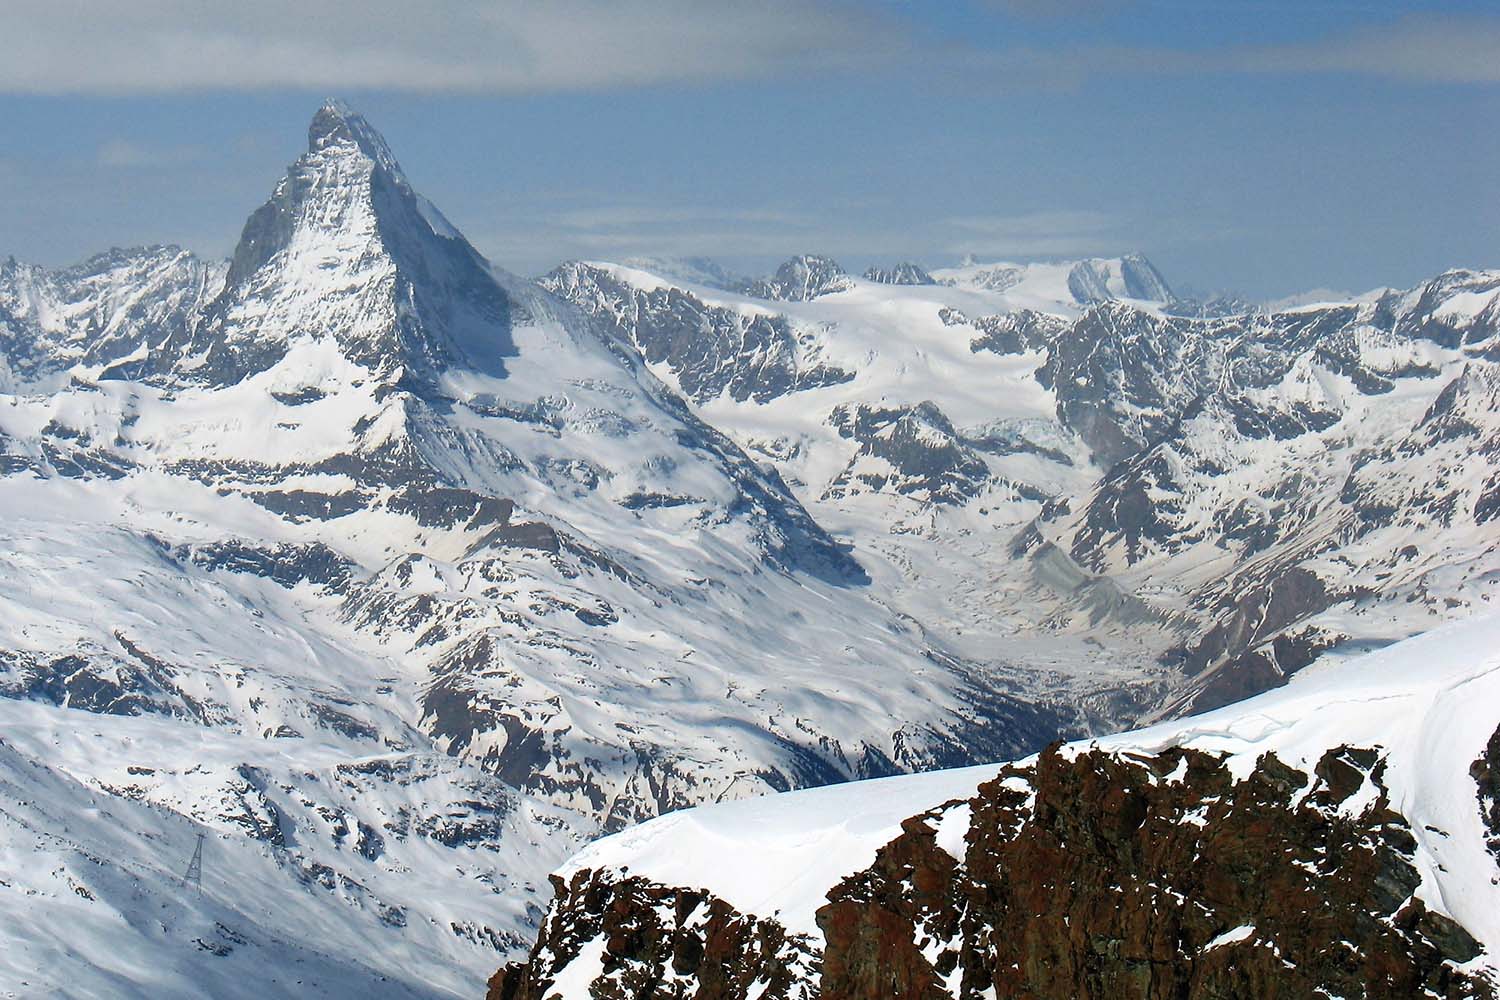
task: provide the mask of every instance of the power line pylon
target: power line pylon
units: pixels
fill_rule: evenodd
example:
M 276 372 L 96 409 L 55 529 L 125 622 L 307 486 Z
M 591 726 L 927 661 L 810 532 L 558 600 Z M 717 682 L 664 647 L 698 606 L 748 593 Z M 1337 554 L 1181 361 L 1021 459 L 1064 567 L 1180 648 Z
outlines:
M 195 850 L 184 877 L 185 884 L 190 885 L 196 888 L 200 897 L 202 892 L 202 868 L 203 848 L 205 837 L 204 833 L 198 833 Z

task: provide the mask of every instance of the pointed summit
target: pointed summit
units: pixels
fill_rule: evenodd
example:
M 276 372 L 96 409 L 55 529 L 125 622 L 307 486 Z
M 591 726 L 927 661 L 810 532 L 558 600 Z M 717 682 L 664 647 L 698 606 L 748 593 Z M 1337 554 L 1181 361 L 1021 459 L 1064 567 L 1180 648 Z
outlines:
M 381 380 L 430 385 L 448 368 L 461 367 L 498 374 L 514 350 L 510 332 L 514 304 L 489 264 L 437 210 L 411 187 L 382 136 L 361 116 L 340 101 L 329 100 L 311 118 L 308 151 L 291 165 L 267 202 L 250 216 L 234 253 L 223 290 L 177 355 L 175 374 L 190 381 L 227 385 L 276 365 L 296 342 L 334 340 L 340 353 Z
M 782 301 L 809 301 L 821 295 L 847 290 L 853 287 L 852 281 L 838 262 L 830 257 L 812 254 L 804 254 L 789 259 L 780 266 L 774 276 L 750 283 L 745 289 L 746 293 L 756 297 Z
M 340 99 L 330 97 L 315 113 L 308 130 L 308 152 L 315 153 L 330 149 L 356 149 L 386 172 L 405 181 L 400 168 L 382 135 L 372 127 L 364 117 L 356 112 Z

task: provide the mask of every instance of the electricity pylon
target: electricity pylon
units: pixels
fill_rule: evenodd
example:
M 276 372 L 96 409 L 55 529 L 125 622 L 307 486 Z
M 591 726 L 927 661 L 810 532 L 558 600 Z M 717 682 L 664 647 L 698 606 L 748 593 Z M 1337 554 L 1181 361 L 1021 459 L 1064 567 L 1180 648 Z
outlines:
M 197 889 L 200 896 L 202 892 L 202 868 L 203 848 L 205 836 L 203 833 L 198 833 L 195 850 L 184 877 L 185 884 L 191 885 Z

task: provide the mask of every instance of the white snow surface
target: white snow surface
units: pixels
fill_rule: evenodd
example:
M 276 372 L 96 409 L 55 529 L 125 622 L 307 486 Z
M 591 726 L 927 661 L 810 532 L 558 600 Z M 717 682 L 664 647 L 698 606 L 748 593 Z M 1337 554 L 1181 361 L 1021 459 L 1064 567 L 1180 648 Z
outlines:
M 1468 770 L 1500 722 L 1500 616 L 1487 616 L 1443 627 L 1358 658 L 1303 671 L 1285 687 L 1209 714 L 1102 739 L 1067 744 L 1063 752 L 1157 753 L 1175 745 L 1227 756 L 1232 773 L 1246 776 L 1267 752 L 1307 772 L 1328 749 L 1342 745 L 1380 748 L 1387 758 L 1391 806 L 1406 817 L 1419 844 L 1415 861 L 1424 881 L 1416 893 L 1429 907 L 1456 919 L 1487 948 L 1478 961 L 1493 969 L 1500 945 L 1500 861 L 1487 851 L 1475 783 Z M 1002 766 L 990 765 L 852 783 L 673 813 L 588 846 L 559 870 L 565 877 L 581 869 L 612 869 L 668 885 L 707 889 L 744 912 L 777 919 L 790 929 L 822 938 L 813 917 L 837 882 L 872 863 L 878 849 L 899 834 L 902 820 L 957 799 L 968 798 Z
M 895 767 L 934 767 L 968 701 L 970 681 L 1078 716 L 1075 732 L 1106 731 L 1162 695 L 1176 676 L 1155 657 L 1178 634 L 1140 635 L 1109 617 L 1080 626 L 1076 597 L 1087 582 L 1127 609 L 1138 596 L 1176 614 L 1229 560 L 1209 543 L 1127 564 L 1117 556 L 1092 580 L 1068 559 L 1061 521 L 1048 559 L 1017 558 L 1011 544 L 1051 496 L 1085 500 L 1100 472 L 1034 375 L 1046 354 L 975 351 L 979 318 L 1031 307 L 1065 321 L 1084 309 L 1067 284 L 1073 264 L 977 267 L 925 287 L 862 282 L 806 302 L 771 302 L 692 283 L 681 287 L 743 316 L 787 316 L 801 362 L 833 364 L 854 376 L 759 403 L 722 397 L 684 407 L 673 370 L 634 358 L 566 304 L 479 259 L 440 212 L 410 189 L 378 135 L 356 122 L 326 133 L 276 192 L 297 202 L 285 246 L 238 278 L 173 248 L 111 252 L 64 273 L 0 263 L 0 470 L 0 575 L 0 683 L 24 700 L 0 703 L 0 991 L 82 996 L 265 995 L 267 974 L 310 995 L 470 995 L 534 926 L 548 871 L 585 838 L 657 811 Z M 712 867 L 745 909 L 778 908 L 791 926 L 807 926 L 824 890 L 888 839 L 899 819 L 971 791 L 993 766 L 850 787 L 668 818 L 604 843 L 606 855 L 629 843 L 689 883 Z M 1178 535 L 1213 538 L 1228 503 L 1309 475 L 1321 484 L 1307 508 L 1339 492 L 1355 457 L 1403 440 L 1448 382 L 1479 359 L 1369 331 L 1360 354 L 1402 374 L 1391 394 L 1366 398 L 1311 358 L 1265 394 L 1273 401 L 1341 411 L 1339 424 L 1283 443 L 1239 440 L 1205 419 L 1168 462 L 1211 459 L 1231 474 L 1186 478 Z M 1392 506 L 1415 512 L 1324 562 L 1331 579 L 1390 580 L 1385 603 L 1333 606 L 1319 621 L 1358 639 L 1410 634 L 1500 596 L 1496 533 L 1466 517 L 1455 527 L 1399 494 Z M 894 491 L 827 489 L 840 471 L 883 471 L 827 422 L 838 406 L 911 407 L 933 400 L 964 440 L 1013 435 L 1043 448 L 982 456 L 993 478 L 966 504 L 943 508 Z M 402 484 L 359 473 L 394 454 L 447 486 L 516 502 L 513 523 L 556 531 L 558 552 L 494 543 L 489 524 L 428 523 L 401 509 Z M 334 589 L 199 564 L 179 551 L 223 542 L 260 552 L 316 545 L 349 564 L 350 582 Z M 788 531 L 771 515 L 796 513 L 797 501 L 854 554 L 873 581 L 849 587 L 774 561 Z M 78 659 L 119 680 L 142 674 L 170 704 L 143 718 L 93 712 L 52 692 Z M 1450 475 L 1477 496 L 1485 473 L 1468 438 L 1439 448 L 1413 437 L 1424 465 L 1367 465 L 1365 476 L 1393 492 Z M 1458 272 L 1449 312 L 1481 331 L 1496 308 L 1490 275 Z M 199 831 L 210 836 L 202 903 L 173 886 Z M 506 779 L 482 769 L 530 739 L 547 751 Z M 1113 298 L 1123 291 L 1122 261 L 1089 261 L 1091 277 Z M 599 264 L 640 289 L 679 284 L 644 269 Z M 490 278 L 514 307 L 503 327 L 483 308 Z M 245 365 L 205 381 L 223 348 L 243 351 Z M 359 823 L 385 836 L 378 858 L 358 851 Z M 297 512 L 296 493 L 329 498 L 327 514 Z M 1477 377 L 1468 417 L 1490 428 Z M 709 447 L 700 419 L 744 449 Z M 683 855 L 659 842 L 675 826 L 688 834 Z M 757 484 L 770 492 L 765 511 L 746 500 Z M 919 426 L 924 443 L 946 443 L 930 421 Z M 1159 301 L 1120 305 L 1159 318 Z
M 927 653 L 926 638 L 861 587 L 803 568 L 821 533 L 770 475 L 694 419 L 651 373 L 566 304 L 478 259 L 441 215 L 406 186 L 385 146 L 361 122 L 323 129 L 272 198 L 288 200 L 286 240 L 247 273 L 196 264 L 169 250 L 100 262 L 105 299 L 134 272 L 215 306 L 169 336 L 136 337 L 152 320 L 103 322 L 116 312 L 39 271 L 3 271 L 0 308 L 17 319 L 17 341 L 0 315 L 0 349 L 32 365 L 0 378 L 0 753 L 12 774 L 0 777 L 0 991 L 91 997 L 277 994 L 472 996 L 498 965 L 522 952 L 546 897 L 544 875 L 587 838 L 680 805 L 739 798 L 886 769 L 930 767 L 958 748 L 968 679 Z M 542 544 L 510 544 L 477 514 L 424 520 L 410 505 L 445 493 L 516 504 L 509 525 L 533 530 Z M 309 553 L 346 571 L 342 582 L 276 578 L 254 559 L 298 561 Z M 173 885 L 200 831 L 209 837 L 201 906 Z M 120 334 L 119 350 L 96 358 L 76 342 L 91 325 Z M 125 351 L 153 366 L 143 375 L 116 370 Z M 91 928 L 69 958 L 69 927 Z M 313 960 L 298 943 L 311 941 L 333 958 Z
M 790 326 L 799 371 L 830 364 L 851 377 L 762 399 L 688 393 L 672 358 L 651 362 L 650 371 L 689 398 L 697 413 L 779 474 L 821 525 L 852 544 L 884 602 L 943 648 L 997 678 L 1069 703 L 1094 733 L 1181 711 L 1180 677 L 1159 665 L 1232 614 L 1235 600 L 1298 563 L 1341 597 L 1296 624 L 1305 633 L 1357 648 L 1397 639 L 1500 604 L 1500 536 L 1479 511 L 1496 474 L 1493 449 L 1474 439 L 1500 433 L 1496 412 L 1473 413 L 1475 433 L 1433 446 L 1418 429 L 1454 380 L 1493 369 L 1500 272 L 1453 270 L 1404 293 L 1387 290 L 1256 317 L 1190 323 L 1164 314 L 1161 302 L 1121 297 L 1122 259 L 1030 264 L 976 264 L 934 273 L 939 285 L 894 286 L 850 278 L 848 288 L 803 302 L 769 301 L 698 283 L 646 262 L 582 264 L 644 294 L 672 289 L 742 317 L 779 317 Z M 1123 401 L 1125 428 L 1184 410 L 1206 390 L 1177 371 L 1195 356 L 1215 359 L 1217 390 L 1178 426 L 1139 432 L 1160 460 L 1140 470 L 1151 521 L 1138 539 L 1119 529 L 1114 459 L 1096 455 L 1060 411 L 1062 387 L 1038 381 L 1051 352 L 1033 339 L 1021 351 L 984 349 L 989 323 L 1023 309 L 1043 325 L 1086 321 L 1103 328 L 1089 355 L 1104 360 L 1066 379 L 1086 390 L 1100 379 Z M 885 457 L 865 453 L 839 417 L 863 407 L 893 411 L 926 406 L 952 423 L 952 436 L 936 434 L 930 421 L 917 432 L 936 461 L 950 445 L 980 467 L 973 493 L 948 504 L 903 488 L 902 475 Z M 1068 276 L 1080 267 L 1099 278 L 1112 299 L 1086 307 L 1069 290 Z M 1327 351 L 1347 338 L 1347 356 L 1390 384 L 1363 388 Z M 1243 408 L 1272 423 L 1307 421 L 1305 432 L 1246 432 Z M 1264 385 L 1254 381 L 1255 358 L 1285 356 L 1285 371 Z M 1367 511 L 1378 501 L 1400 514 L 1379 519 L 1351 510 L 1354 495 Z M 1435 318 L 1452 325 L 1451 342 L 1419 333 Z M 1306 329 L 1343 327 L 1338 336 L 1319 345 L 1305 339 Z M 1142 377 L 1163 400 L 1135 407 Z M 1040 536 L 1021 558 L 1015 542 L 1032 529 Z M 1197 677 L 1205 683 L 1233 656 L 1224 656 Z M 1393 330 L 1379 315 L 1387 309 L 1402 318 Z M 1166 351 L 1166 361 L 1141 356 L 1147 348 Z M 1251 643 L 1270 656 L 1268 634 Z M 1254 529 L 1234 538 L 1226 525 Z

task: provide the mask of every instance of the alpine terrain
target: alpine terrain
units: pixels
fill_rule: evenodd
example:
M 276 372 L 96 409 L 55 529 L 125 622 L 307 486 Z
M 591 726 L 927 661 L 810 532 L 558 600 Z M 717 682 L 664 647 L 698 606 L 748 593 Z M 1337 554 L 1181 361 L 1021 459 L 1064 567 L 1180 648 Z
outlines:
M 1496 997 L 1500 987 L 1500 619 L 1492 615 L 1299 675 L 1285 688 L 1209 714 L 1114 737 L 1058 745 L 1014 763 L 892 778 L 683 811 L 596 842 L 554 876 L 557 895 L 529 960 L 502 969 L 491 981 L 490 998 L 743 997 L 957 998 Z
M 19 996 L 479 996 L 497 966 L 532 956 L 495 981 L 502 997 L 642 994 L 876 995 L 892 968 L 920 995 L 1067 996 L 1078 982 L 1135 984 L 1119 996 L 1228 996 L 1230 966 L 1293 997 L 1376 982 L 1480 997 L 1498 937 L 1476 795 L 1496 798 L 1468 717 L 1434 747 L 1455 698 L 1494 705 L 1485 625 L 1354 658 L 1500 602 L 1500 271 L 1448 271 L 1414 288 L 1283 309 L 1179 298 L 1144 256 L 929 269 L 908 260 L 851 275 L 829 256 L 799 255 L 765 277 L 737 276 L 709 261 L 570 261 L 533 280 L 496 268 L 411 184 L 379 133 L 342 103 L 330 101 L 226 262 L 168 247 L 114 249 L 64 269 L 0 262 L 0 986 Z M 1344 871 L 1329 924 L 1257 923 L 1247 866 L 1276 856 L 1275 884 L 1300 894 Z M 1129 864 L 1062 897 L 998 874 L 1020 865 Z M 1103 900 L 1114 891 L 1209 900 L 1157 925 Z M 629 827 L 690 806 L 886 777 L 891 784 L 804 795 Z M 1048 745 L 1207 712 L 1293 681 L 1251 706 L 1029 757 Z M 1337 688 L 1349 724 L 1309 733 L 1308 700 Z M 702 816 L 769 826 L 765 846 L 724 839 Z M 600 835 L 617 835 L 570 864 L 555 905 L 548 874 Z M 745 857 L 745 893 L 709 877 Z M 854 816 L 843 834 L 823 831 L 821 803 Z M 799 885 L 756 873 L 777 865 L 782 840 Z M 664 958 L 666 927 L 693 957 Z M 851 798 L 884 789 L 864 819 Z

